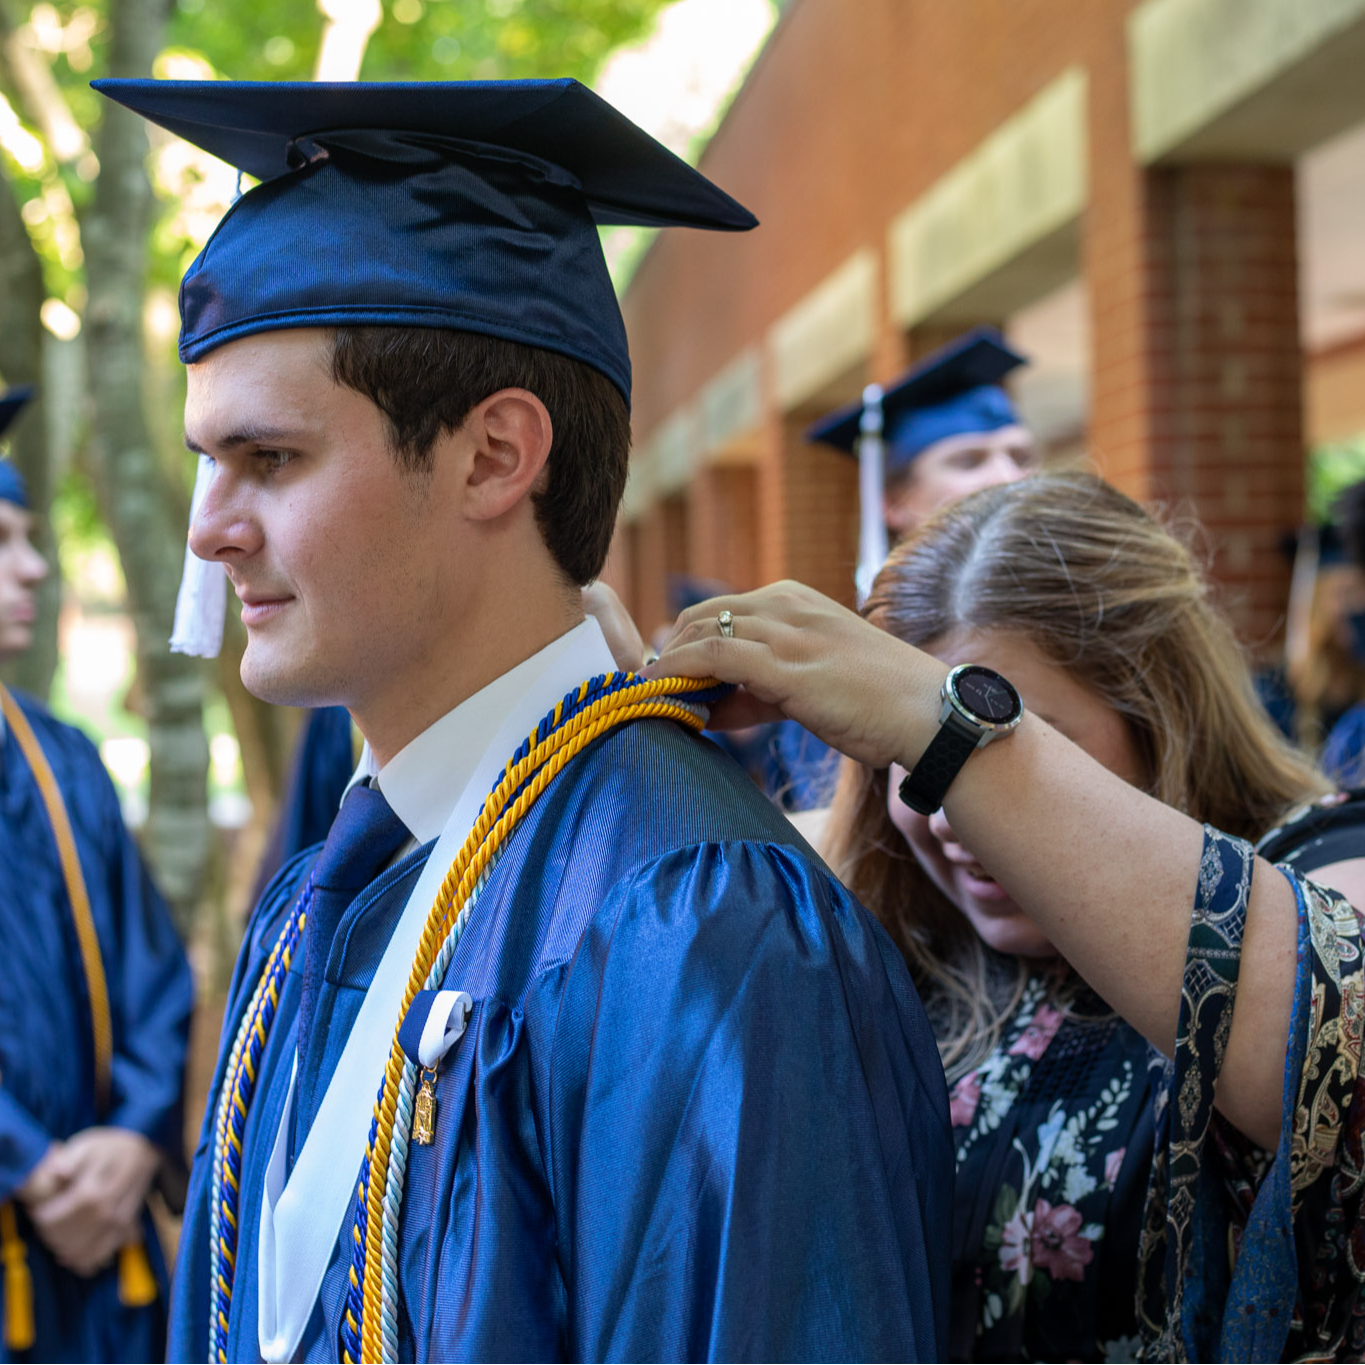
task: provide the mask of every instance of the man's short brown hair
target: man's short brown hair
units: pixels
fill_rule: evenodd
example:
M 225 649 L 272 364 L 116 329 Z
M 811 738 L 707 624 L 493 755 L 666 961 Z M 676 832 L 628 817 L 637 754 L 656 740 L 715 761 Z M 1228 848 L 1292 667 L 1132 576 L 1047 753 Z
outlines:
M 332 370 L 334 380 L 368 397 L 386 415 L 394 454 L 402 468 L 417 472 L 430 468 L 435 443 L 442 432 L 458 430 L 475 406 L 502 388 L 522 388 L 536 395 L 547 408 L 554 429 L 544 485 L 532 495 L 537 523 L 549 551 L 567 578 L 580 587 L 597 577 L 605 564 L 625 483 L 630 442 L 628 405 L 615 385 L 592 366 L 551 351 L 475 333 L 443 329 L 361 326 L 338 328 L 334 335 Z

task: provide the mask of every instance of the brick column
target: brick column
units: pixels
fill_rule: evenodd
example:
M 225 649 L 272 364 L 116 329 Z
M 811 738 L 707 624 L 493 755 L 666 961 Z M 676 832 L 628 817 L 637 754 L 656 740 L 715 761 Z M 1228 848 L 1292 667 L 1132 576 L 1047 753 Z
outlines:
M 636 611 L 636 577 L 635 548 L 637 531 L 635 526 L 618 521 L 601 579 L 617 593 L 632 616 Z
M 812 417 L 794 415 L 783 420 L 782 476 L 784 487 L 784 521 L 785 561 L 781 573 L 802 582 L 851 607 L 855 602 L 854 574 L 858 545 L 858 482 L 856 461 L 825 446 L 809 445 L 803 437 Z
M 1290 573 L 1278 543 L 1301 516 L 1303 491 L 1302 395 L 1297 292 L 1294 174 L 1292 167 L 1262 164 L 1196 164 L 1146 169 L 1133 165 L 1128 148 L 1126 106 L 1120 114 L 1116 92 L 1092 81 L 1092 193 L 1085 231 L 1086 268 L 1092 307 L 1095 366 L 1090 448 L 1104 475 L 1136 498 L 1165 500 L 1195 515 L 1206 529 L 1214 576 L 1244 642 L 1266 651 L 1281 629 Z
M 688 488 L 688 570 L 696 576 L 716 579 L 741 592 L 758 586 L 758 517 L 757 474 L 754 467 L 714 465 L 698 471 Z
M 667 576 L 669 572 L 667 521 L 664 502 L 655 502 L 634 525 L 634 592 L 631 607 L 637 625 L 646 638 L 668 619 Z

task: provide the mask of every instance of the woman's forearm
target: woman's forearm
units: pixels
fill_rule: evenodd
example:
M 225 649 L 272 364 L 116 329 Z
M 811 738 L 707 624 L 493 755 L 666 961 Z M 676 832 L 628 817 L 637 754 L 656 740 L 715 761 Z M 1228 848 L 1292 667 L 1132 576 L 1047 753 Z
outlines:
M 944 804 L 953 828 L 1082 977 L 1124 1018 L 1168 1056 L 1172 1051 L 1179 1014 L 1182 981 L 1204 833 L 1199 823 L 1131 787 L 1038 719 L 1027 716 L 1014 735 L 973 754 L 954 783 Z M 1233 1024 L 1218 1089 L 1219 1109 L 1254 1140 L 1272 1148 L 1278 1143 L 1283 1075 L 1295 970 L 1297 910 L 1292 888 L 1279 872 L 1258 859 L 1252 881 Z M 903 762 L 909 766 L 922 750 L 923 724 L 909 719 Z
M 1169 1056 L 1172 1049 L 1203 837 L 1201 824 L 1130 786 L 1035 716 L 1026 716 L 1015 732 L 972 754 L 949 790 L 944 807 L 955 832 L 1073 966 L 1123 1017 Z M 939 692 L 948 667 L 931 656 L 896 639 L 803 585 L 787 583 L 703 604 L 684 613 L 652 674 L 710 675 L 741 686 L 744 721 L 751 723 L 765 705 L 800 722 L 827 743 L 870 767 L 913 766 L 938 730 Z M 1218 1096 L 1219 1108 L 1255 1141 L 1275 1146 L 1279 1128 L 1282 1078 L 1295 971 L 1296 901 L 1286 880 L 1259 861 L 1252 881 L 1237 1000 Z M 733 637 L 722 636 L 716 617 L 722 607 L 733 614 Z

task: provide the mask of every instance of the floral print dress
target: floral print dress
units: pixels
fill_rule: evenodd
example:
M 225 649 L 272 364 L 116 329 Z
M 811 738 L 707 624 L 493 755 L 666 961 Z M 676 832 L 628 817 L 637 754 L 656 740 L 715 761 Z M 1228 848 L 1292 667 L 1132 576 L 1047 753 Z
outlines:
M 1365 975 L 1361 916 L 1348 901 L 1281 864 L 1298 906 L 1298 952 L 1280 1142 L 1272 1153 L 1247 1140 L 1214 1110 L 1213 1099 L 1235 1001 L 1254 856 L 1251 845 L 1206 827 L 1184 977 L 1174 1059 L 1167 1062 L 1091 995 L 1063 1014 L 1051 1004 L 1047 981 L 1033 980 L 997 1050 L 950 1090 L 958 1158 L 951 1351 L 957 1360 L 1365 1360 Z
M 1149 1045 L 1086 990 L 1061 1010 L 1053 1003 L 1055 975 L 1032 977 L 999 1044 L 981 1065 L 958 1080 L 949 1093 L 958 1165 L 950 1356 L 968 1360 L 1134 1360 L 1139 1344 L 1135 1294 L 1139 1244 L 1153 1146 L 1155 1074 Z

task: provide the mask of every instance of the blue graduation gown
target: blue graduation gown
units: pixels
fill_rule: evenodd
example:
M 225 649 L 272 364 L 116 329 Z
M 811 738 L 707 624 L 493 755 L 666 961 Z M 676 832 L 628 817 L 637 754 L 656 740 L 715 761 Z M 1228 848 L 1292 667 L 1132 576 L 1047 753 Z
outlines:
M 946 1323 L 953 1174 L 945 1089 L 934 1041 L 896 948 L 739 770 L 712 746 L 669 722 L 645 721 L 613 733 L 573 760 L 509 841 L 455 952 L 444 984 L 470 992 L 476 1003 L 465 1035 L 441 1065 L 435 1143 L 410 1149 L 401 1230 L 401 1354 L 407 1359 L 938 1359 Z M 310 1124 L 393 927 L 431 846 L 388 868 L 345 913 L 331 945 L 309 1050 L 299 1064 L 299 1121 Z M 289 1083 L 301 987 L 298 958 L 285 982 L 245 1134 L 240 1225 L 228 1358 L 257 1360 L 257 1242 L 262 1184 Z M 208 1347 L 209 1120 L 194 1168 L 172 1305 L 171 1359 L 202 1360 Z M 313 857 L 305 853 L 284 869 L 252 918 L 222 1035 L 226 1047 Z M 300 1351 L 307 1360 L 337 1359 L 348 1263 L 335 1255 Z
M 141 1132 L 176 1162 L 182 1162 L 182 1087 L 192 1000 L 191 972 L 166 904 L 156 891 L 123 822 L 116 793 L 93 745 L 78 730 L 57 721 L 33 699 L 16 694 L 60 786 L 76 840 L 108 985 L 113 1031 L 110 1110 L 96 1114 L 91 1018 L 72 914 L 50 823 L 37 783 L 12 734 L 0 743 L 0 1089 L 0 1202 L 9 1201 L 50 1144 L 100 1122 Z M 150 1218 L 143 1214 L 148 1256 L 162 1284 L 161 1298 L 149 1307 L 129 1308 L 120 1304 L 115 1266 L 87 1280 L 57 1266 L 19 1208 L 18 1221 L 33 1279 L 36 1345 L 23 1359 L 80 1361 L 157 1359 L 165 1347 L 165 1269 Z

